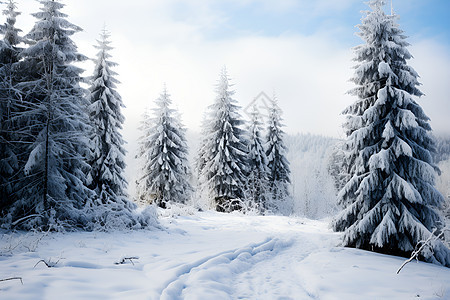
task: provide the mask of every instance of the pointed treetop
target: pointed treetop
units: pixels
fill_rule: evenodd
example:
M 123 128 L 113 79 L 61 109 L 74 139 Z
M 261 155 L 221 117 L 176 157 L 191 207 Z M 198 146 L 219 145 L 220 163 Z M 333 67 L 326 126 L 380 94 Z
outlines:
M 16 11 L 17 8 L 16 3 L 14 0 L 8 0 L 10 1 L 6 3 L 7 5 L 5 10 L 3 10 L 3 15 L 15 17 L 21 14 L 21 13 Z
M 386 0 L 370 0 L 368 3 L 368 4 L 374 11 L 378 10 L 382 10 L 382 7 L 386 5 Z
M 228 77 L 228 74 L 226 65 L 224 65 L 221 70 L 221 76 L 224 77 Z
M 229 85 L 229 79 L 227 69 L 225 65 L 221 70 L 219 80 L 217 87 L 219 91 L 223 91 L 228 89 Z
M 5 4 L 7 4 L 6 9 L 3 10 L 3 13 L 6 17 L 6 23 L 1 26 L 1 30 L 4 35 L 4 41 L 8 43 L 12 46 L 18 45 L 23 39 L 17 34 L 23 30 L 15 28 L 16 18 L 21 13 L 16 10 L 17 8 L 15 0 L 10 0 Z
M 275 90 L 273 90 L 272 97 L 272 103 L 278 104 L 276 103 L 278 103 L 278 98 Z
M 163 89 L 160 95 L 160 99 L 163 100 L 169 104 L 171 104 L 170 95 L 167 88 L 167 84 L 165 82 L 163 85 Z
M 40 9 L 41 12 L 34 13 L 31 15 L 39 19 L 42 19 L 49 15 L 52 17 L 61 18 L 66 18 L 69 16 L 66 14 L 59 11 L 66 6 L 65 5 L 65 4 L 58 2 L 60 1 L 50 0 L 39 0 L 39 2 L 43 5 Z M 78 28 L 77 26 L 73 25 L 73 26 Z
M 107 28 L 106 24 L 104 24 L 100 35 L 103 43 L 108 43 L 109 45 L 109 39 L 111 35 L 110 31 Z
M 111 45 L 110 47 L 111 42 L 109 39 L 111 35 L 111 33 L 107 30 L 106 25 L 105 23 L 100 34 L 100 40 L 97 40 L 98 45 L 93 46 L 97 49 L 102 50 L 99 52 L 106 52 L 110 50 L 114 49 Z
M 367 3 L 374 11 L 382 11 L 383 7 L 387 4 L 387 0 L 372 0 Z M 390 6 L 391 16 L 394 16 L 395 14 L 393 6 L 393 0 L 390 1 Z
M 105 35 L 109 34 L 109 32 L 107 29 L 106 21 L 103 25 L 103 27 L 101 32 L 104 36 Z
M 256 103 L 255 102 L 252 106 L 251 112 L 250 113 L 252 122 L 251 125 L 258 124 L 260 123 L 259 120 L 261 118 L 261 114 Z
M 168 107 L 172 104 L 171 96 L 168 91 L 167 88 L 166 83 L 164 83 L 162 92 L 161 92 L 159 97 L 155 100 L 157 107 L 152 109 L 153 111 L 158 112 L 155 114 L 160 115 L 161 113 L 161 109 L 165 110 L 163 111 L 168 111 L 172 112 L 173 110 Z

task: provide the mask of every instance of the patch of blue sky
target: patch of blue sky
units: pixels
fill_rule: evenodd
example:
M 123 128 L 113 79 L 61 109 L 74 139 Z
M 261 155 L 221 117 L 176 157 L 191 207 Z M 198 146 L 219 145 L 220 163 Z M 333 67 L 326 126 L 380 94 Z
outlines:
M 412 40 L 427 39 L 437 39 L 446 46 L 450 47 L 450 0 L 396 0 L 394 3 L 394 10 L 400 17 L 399 21 L 401 28 L 405 31 L 406 35 L 410 36 Z
M 251 35 L 268 36 L 277 36 L 289 34 L 300 34 L 306 36 L 311 36 L 317 34 L 326 34 L 349 47 L 357 44 L 361 41 L 353 34 L 359 31 L 355 27 L 360 22 L 362 15 L 361 11 L 370 10 L 364 1 L 354 2 L 349 5 L 335 6 L 329 10 L 317 6 L 316 1 L 299 1 L 283 9 L 277 9 L 276 5 L 265 5 L 258 1 L 237 2 L 231 1 L 214 1 L 206 5 L 212 16 L 209 24 L 199 24 L 206 39 L 217 40 Z M 413 41 L 432 38 L 438 39 L 443 45 L 450 46 L 450 0 L 393 0 L 394 10 L 400 17 L 400 26 Z M 192 20 L 197 14 L 189 5 L 178 2 L 178 7 L 173 10 L 173 17 L 181 21 Z M 390 13 L 390 3 L 386 7 L 386 11 Z

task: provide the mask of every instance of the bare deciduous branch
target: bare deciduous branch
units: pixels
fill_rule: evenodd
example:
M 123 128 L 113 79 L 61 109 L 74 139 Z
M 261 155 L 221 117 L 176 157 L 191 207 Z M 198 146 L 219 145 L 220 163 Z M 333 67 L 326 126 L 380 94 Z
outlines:
M 38 264 L 42 262 L 43 263 L 49 268 L 55 267 L 59 262 L 61 259 L 60 257 L 56 262 L 52 262 L 50 258 L 48 261 L 47 261 L 43 259 L 39 260 L 35 265 L 33 268 L 35 268 Z

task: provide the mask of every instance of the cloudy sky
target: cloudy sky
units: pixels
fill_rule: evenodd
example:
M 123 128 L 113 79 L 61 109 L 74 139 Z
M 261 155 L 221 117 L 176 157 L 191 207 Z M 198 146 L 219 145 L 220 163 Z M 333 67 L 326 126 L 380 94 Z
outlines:
M 246 107 L 262 90 L 271 96 L 275 91 L 284 112 L 285 130 L 290 133 L 312 133 L 343 138 L 341 111 L 355 99 L 345 94 L 353 85 L 347 81 L 352 74 L 352 48 L 362 42 L 355 34 L 362 15 L 361 11 L 369 9 L 363 0 L 129 0 L 66 0 L 64 12 L 69 15 L 69 20 L 85 30 L 73 37 L 83 54 L 94 58 L 96 51 L 92 46 L 104 25 L 111 31 L 114 50 L 112 59 L 120 65 L 116 69 L 122 83 L 118 89 L 127 107 L 124 111 L 126 118 L 123 134 L 128 143 L 129 164 L 132 168 L 136 164 L 130 158 L 134 156 L 141 113 L 157 98 L 165 82 L 174 104 L 182 114 L 185 125 L 192 131 L 198 131 L 204 109 L 214 100 L 214 86 L 222 67 L 226 66 L 233 81 L 237 99 L 242 107 Z M 393 0 L 394 11 L 400 16 L 399 24 L 409 37 L 410 49 L 415 58 L 409 62 L 421 76 L 422 90 L 426 95 L 418 100 L 432 120 L 431 125 L 438 133 L 450 133 L 450 100 L 447 92 L 450 82 L 450 0 Z M 22 13 L 17 24 L 26 34 L 35 20 L 29 15 L 39 9 L 39 2 L 32 0 L 17 0 L 19 9 Z M 88 62 L 85 66 L 87 76 L 91 74 L 93 65 Z M 386 8 L 390 11 L 390 0 Z

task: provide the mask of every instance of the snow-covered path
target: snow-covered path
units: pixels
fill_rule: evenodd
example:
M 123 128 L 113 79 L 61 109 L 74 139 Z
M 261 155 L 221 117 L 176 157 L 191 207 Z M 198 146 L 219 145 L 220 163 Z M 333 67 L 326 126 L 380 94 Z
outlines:
M 0 299 L 203 299 L 450 299 L 450 269 L 423 263 L 412 263 L 407 265 L 400 275 L 394 274 L 403 259 L 356 250 L 336 247 L 340 235 L 330 232 L 326 222 L 295 218 L 268 216 L 245 216 L 204 212 L 195 215 L 161 219 L 162 225 L 168 229 L 161 231 L 145 231 L 110 233 L 86 233 L 52 234 L 40 240 L 34 252 L 27 251 L 33 248 L 39 236 L 26 235 L 2 235 L 0 242 L 0 279 L 17 276 L 23 277 L 23 285 L 17 280 L 0 282 Z M 35 264 L 42 259 L 56 265 L 49 269 L 43 263 Z M 138 257 L 138 259 L 125 260 L 125 264 L 114 264 L 125 257 Z

